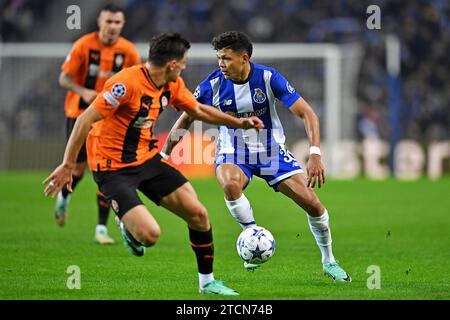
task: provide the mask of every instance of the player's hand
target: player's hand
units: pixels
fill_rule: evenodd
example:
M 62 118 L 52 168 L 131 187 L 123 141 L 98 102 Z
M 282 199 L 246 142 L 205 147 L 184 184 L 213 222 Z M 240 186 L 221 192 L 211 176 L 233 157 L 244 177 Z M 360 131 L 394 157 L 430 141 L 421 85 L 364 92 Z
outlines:
M 323 165 L 321 160 L 321 156 L 316 154 L 311 154 L 308 161 L 307 166 L 307 172 L 308 176 L 307 181 L 307 187 L 314 188 L 317 184 L 320 189 L 323 183 L 325 183 L 325 178 L 324 165 Z
M 91 104 L 91 102 L 95 99 L 98 94 L 95 90 L 88 89 L 84 89 L 80 95 L 84 102 L 88 103 L 86 104 Z
M 264 124 L 262 121 L 262 120 L 255 116 L 248 118 L 243 118 L 242 121 L 242 128 L 245 129 L 249 129 L 254 128 L 257 130 L 263 129 L 264 128 Z
M 50 195 L 53 199 L 65 185 L 67 187 L 68 191 L 72 193 L 72 173 L 73 169 L 70 165 L 62 164 L 56 168 L 51 175 L 48 176 L 43 182 L 46 186 L 44 190 L 45 197 Z

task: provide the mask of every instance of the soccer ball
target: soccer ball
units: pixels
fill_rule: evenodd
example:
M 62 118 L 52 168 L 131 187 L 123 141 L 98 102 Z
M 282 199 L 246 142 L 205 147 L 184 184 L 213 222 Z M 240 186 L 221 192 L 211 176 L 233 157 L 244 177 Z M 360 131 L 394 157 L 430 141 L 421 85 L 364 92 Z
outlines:
M 275 241 L 273 236 L 270 231 L 262 227 L 258 226 L 254 226 L 246 229 L 240 234 L 237 240 L 237 250 L 240 257 L 245 261 L 249 263 L 256 264 L 261 264 L 268 261 L 273 255 L 275 251 Z

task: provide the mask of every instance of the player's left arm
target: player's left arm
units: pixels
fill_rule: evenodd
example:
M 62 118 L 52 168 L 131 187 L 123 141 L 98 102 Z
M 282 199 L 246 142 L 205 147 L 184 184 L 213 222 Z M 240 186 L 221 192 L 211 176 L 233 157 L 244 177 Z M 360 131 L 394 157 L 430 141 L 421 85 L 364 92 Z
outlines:
M 320 147 L 320 126 L 318 117 L 310 105 L 301 97 L 291 105 L 290 110 L 304 121 L 309 141 L 311 147 Z M 325 182 L 325 175 L 324 166 L 321 160 L 321 155 L 317 153 L 310 153 L 307 165 L 307 173 L 308 177 L 307 182 L 307 186 L 313 188 L 314 188 L 317 182 L 319 189 Z M 313 149 L 310 151 L 317 152 L 318 149 Z

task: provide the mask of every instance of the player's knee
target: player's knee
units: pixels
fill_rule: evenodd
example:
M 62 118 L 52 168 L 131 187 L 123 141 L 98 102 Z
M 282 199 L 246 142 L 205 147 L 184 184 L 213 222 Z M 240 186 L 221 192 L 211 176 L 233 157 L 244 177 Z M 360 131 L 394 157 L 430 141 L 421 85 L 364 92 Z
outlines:
M 308 197 L 306 204 L 307 208 L 307 213 L 308 211 L 309 215 L 318 217 L 322 215 L 324 211 L 324 208 L 317 196 L 313 195 L 313 196 Z
M 140 241 L 145 247 L 149 247 L 154 245 L 158 241 L 161 232 L 159 226 L 155 226 L 155 227 L 144 229 L 146 230 L 141 230 L 140 235 Z
M 227 200 L 233 200 L 237 199 L 241 196 L 242 192 L 242 189 L 240 181 L 236 179 L 230 179 L 224 183 L 223 187 Z
M 202 205 L 198 205 L 193 211 L 192 217 L 191 218 L 189 222 L 190 225 L 201 229 L 208 230 L 209 228 L 209 221 L 207 209 Z

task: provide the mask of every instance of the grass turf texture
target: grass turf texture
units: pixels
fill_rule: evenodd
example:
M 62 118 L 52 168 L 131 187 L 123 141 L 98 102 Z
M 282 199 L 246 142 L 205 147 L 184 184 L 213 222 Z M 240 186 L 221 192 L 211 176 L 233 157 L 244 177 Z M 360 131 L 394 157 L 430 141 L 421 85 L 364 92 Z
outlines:
M 290 200 L 268 188 L 264 182 L 255 179 L 245 193 L 252 203 L 257 223 L 271 230 L 276 240 L 275 256 L 254 273 L 246 272 L 237 254 L 235 244 L 240 228 L 227 211 L 220 188 L 214 179 L 192 181 L 200 199 L 209 210 L 215 241 L 215 277 L 241 293 L 236 299 L 450 299 L 449 263 L 450 207 L 450 178 L 435 181 L 423 180 L 412 182 L 400 182 L 392 180 L 378 182 L 361 179 L 350 181 L 329 181 L 318 192 L 322 201 L 329 210 L 335 256 L 354 280 L 349 284 L 334 283 L 321 272 L 320 254 L 307 223 L 306 215 Z M 124 248 L 111 214 L 108 225 L 111 234 L 119 243 L 111 246 L 101 246 L 94 243 L 94 228 L 97 221 L 95 187 L 90 175 L 86 175 L 73 195 L 69 209 L 69 217 L 65 228 L 58 227 L 53 218 L 54 201 L 44 198 L 41 182 L 47 173 L 18 173 L 2 172 L 0 178 L 0 299 L 185 299 L 189 300 L 230 299 L 219 295 L 199 295 L 195 256 L 189 245 L 187 226 L 181 219 L 145 200 L 162 229 L 161 238 L 155 247 L 148 249 L 144 257 L 134 257 Z M 80 266 L 81 273 L 81 290 L 69 290 L 66 285 L 68 277 L 67 268 L 72 265 Z M 381 272 L 381 289 L 367 289 L 367 280 L 372 274 L 366 272 L 370 265 L 379 265 Z

